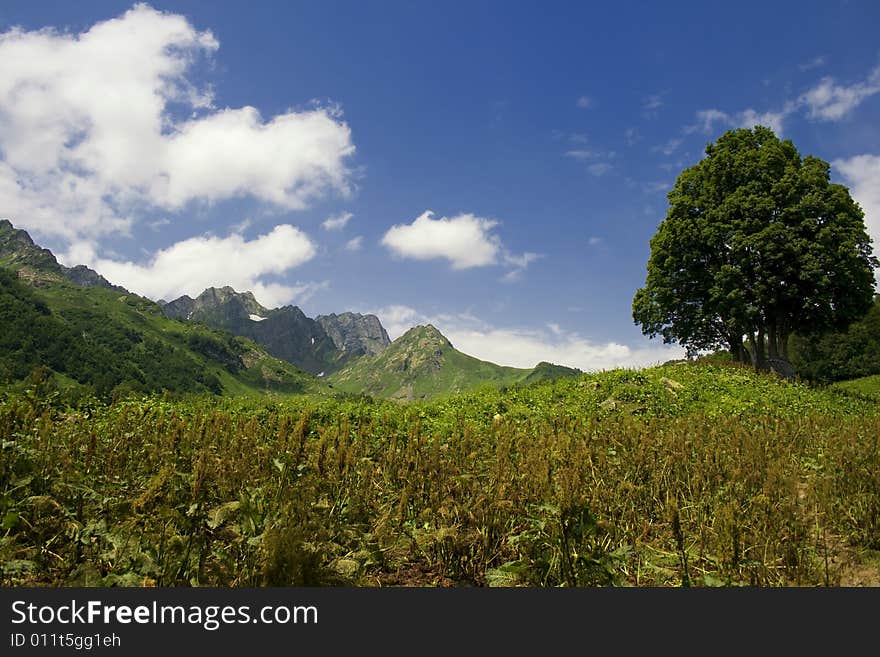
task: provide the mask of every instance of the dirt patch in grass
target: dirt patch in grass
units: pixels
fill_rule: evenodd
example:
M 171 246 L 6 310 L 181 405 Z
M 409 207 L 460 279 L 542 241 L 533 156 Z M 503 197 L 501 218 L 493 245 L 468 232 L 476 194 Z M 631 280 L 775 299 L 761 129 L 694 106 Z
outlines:
M 844 545 L 830 545 L 829 550 L 829 577 L 831 586 L 850 587 L 880 587 L 880 552 L 871 550 L 860 550 Z M 835 539 L 828 542 L 835 543 Z

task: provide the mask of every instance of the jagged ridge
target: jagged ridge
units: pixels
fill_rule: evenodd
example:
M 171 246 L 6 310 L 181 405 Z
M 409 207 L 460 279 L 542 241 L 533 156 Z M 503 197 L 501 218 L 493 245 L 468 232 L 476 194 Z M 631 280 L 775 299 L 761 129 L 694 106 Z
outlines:
M 231 287 L 207 289 L 195 299 L 185 296 L 163 305 L 163 311 L 169 317 L 201 322 L 210 326 L 226 329 L 237 335 L 245 336 L 264 346 L 270 354 L 286 360 L 315 375 L 324 375 L 365 354 L 375 355 L 391 343 L 377 316 L 352 313 L 333 314 L 310 319 L 297 306 L 286 306 L 270 310 L 260 305 L 251 292 L 237 292 Z
M 18 270 L 27 278 L 39 280 L 52 280 L 65 279 L 81 287 L 102 287 L 124 293 L 128 293 L 127 289 L 112 284 L 95 271 L 83 265 L 77 265 L 71 268 L 61 265 L 51 251 L 36 245 L 26 231 L 15 228 L 10 221 L 3 218 L 0 222 L 0 264 Z

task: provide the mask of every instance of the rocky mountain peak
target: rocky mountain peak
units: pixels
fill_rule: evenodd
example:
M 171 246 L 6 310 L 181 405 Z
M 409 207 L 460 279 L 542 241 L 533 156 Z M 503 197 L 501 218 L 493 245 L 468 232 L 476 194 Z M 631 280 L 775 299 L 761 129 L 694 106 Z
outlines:
M 386 331 L 377 317 L 371 314 L 367 315 L 350 312 L 345 312 L 338 315 L 334 313 L 317 317 L 316 320 L 331 338 L 336 348 L 350 356 L 367 354 L 372 356 L 378 354 L 388 346 L 391 342 Z
M 21 270 L 27 270 L 38 278 L 58 279 L 63 278 L 81 287 L 98 286 L 129 294 L 125 288 L 112 284 L 95 271 L 83 265 L 77 265 L 71 268 L 61 265 L 51 251 L 37 245 L 27 231 L 15 228 L 9 220 L 3 218 L 0 222 L 0 263 Z
M 247 315 L 254 314 L 261 316 L 267 315 L 270 311 L 258 303 L 252 292 L 248 291 L 242 292 L 238 292 L 233 288 L 229 286 L 218 287 L 210 287 L 205 290 L 194 300 L 199 307 L 207 310 L 211 308 L 220 306 L 224 304 L 233 304 L 241 308 Z
M 436 345 L 439 348 L 454 348 L 452 344 L 436 327 L 430 324 L 416 326 L 410 329 L 400 337 L 397 341 L 406 342 L 417 342 L 422 346 Z

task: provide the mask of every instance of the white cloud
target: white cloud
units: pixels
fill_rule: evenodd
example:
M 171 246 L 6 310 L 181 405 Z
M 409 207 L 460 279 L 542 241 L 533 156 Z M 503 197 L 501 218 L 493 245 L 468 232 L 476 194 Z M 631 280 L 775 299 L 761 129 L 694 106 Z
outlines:
M 729 125 L 731 121 L 731 117 L 725 112 L 715 109 L 701 110 L 696 112 L 697 123 L 685 128 L 685 133 L 693 132 L 698 130 L 707 134 L 713 131 L 716 123 L 720 123 L 725 125 Z
M 307 235 L 292 225 L 277 225 L 271 232 L 248 241 L 236 232 L 225 237 L 201 236 L 181 241 L 157 252 L 144 264 L 96 257 L 90 243 L 77 241 L 61 259 L 68 263 L 86 263 L 115 283 L 149 298 L 170 300 L 185 294 L 195 297 L 208 287 L 228 285 L 240 291 L 251 290 L 262 304 L 271 307 L 291 302 L 295 299 L 302 301 L 326 284 L 301 283 L 291 286 L 264 281 L 265 276 L 281 274 L 313 258 L 316 252 L 316 246 Z
M 875 254 L 880 254 L 880 183 L 880 155 L 863 154 L 846 159 L 837 159 L 832 162 L 833 167 L 841 173 L 845 182 L 850 188 L 853 198 L 859 203 L 865 214 L 865 223 L 868 234 L 872 237 Z M 880 269 L 877 274 L 880 279 Z
M 239 234 L 243 234 L 248 228 L 250 228 L 253 222 L 250 218 L 247 218 L 242 221 L 238 223 L 234 224 L 230 227 L 230 232 Z
M 865 80 L 848 86 L 835 83 L 834 79 L 830 77 L 825 77 L 814 87 L 803 94 L 799 100 L 808 108 L 808 118 L 827 121 L 836 121 L 841 119 L 853 110 L 866 99 L 880 92 L 880 66 L 874 68 Z
M 448 260 L 454 269 L 464 269 L 495 264 L 502 249 L 500 238 L 491 231 L 499 222 L 467 213 L 448 218 L 433 219 L 434 212 L 428 210 L 418 217 L 410 224 L 393 225 L 383 236 L 381 243 L 398 256 L 419 260 L 442 258 Z
M 523 279 L 524 269 L 512 269 L 504 274 L 500 279 L 501 282 L 506 283 L 514 283 Z
M 587 109 L 593 106 L 593 100 L 588 96 L 582 95 L 577 99 L 576 103 L 577 107 L 583 109 Z
M 798 66 L 799 70 L 803 71 L 807 71 L 823 66 L 827 63 L 827 58 L 824 56 L 818 56 L 813 59 Z
M 215 201 L 248 195 L 285 209 L 303 209 L 308 203 L 330 189 L 348 193 L 348 172 L 343 160 L 354 152 L 348 126 L 340 123 L 326 110 L 288 112 L 265 122 L 254 107 L 245 107 L 240 109 L 225 109 L 177 126 L 177 134 L 161 140 L 156 150 L 162 150 L 156 169 L 152 174 L 150 200 L 163 207 L 178 209 L 193 200 Z
M 664 144 L 652 147 L 652 152 L 661 152 L 665 155 L 668 156 L 675 152 L 683 142 L 683 138 L 671 138 Z
M 433 218 L 434 212 L 427 210 L 410 224 L 393 225 L 383 236 L 381 243 L 399 257 L 421 260 L 427 260 L 441 258 L 449 261 L 453 269 L 457 270 L 498 264 L 511 268 L 502 278 L 502 282 L 512 282 L 520 279 L 528 265 L 543 256 L 537 253 L 529 252 L 514 254 L 504 247 L 499 236 L 492 231 L 500 223 L 495 220 L 478 217 L 470 213 L 459 214 L 451 218 L 442 217 L 438 219 Z
M 627 145 L 632 146 L 638 142 L 642 138 L 637 128 L 627 128 L 624 133 L 624 137 Z
M 587 171 L 592 175 L 598 177 L 603 175 L 613 169 L 613 165 L 607 160 L 613 160 L 616 156 L 616 151 L 598 151 L 583 149 L 575 149 L 564 152 L 564 156 L 581 161 L 593 161 L 587 167 Z
M 502 282 L 509 283 L 515 282 L 522 279 L 525 271 L 531 263 L 543 257 L 542 254 L 531 252 L 525 252 L 519 255 L 512 254 L 505 250 L 502 259 L 505 265 L 512 267 L 510 271 L 506 272 L 502 278 Z
M 762 112 L 749 108 L 732 114 L 716 109 L 699 110 L 696 114 L 696 122 L 684 128 L 683 133 L 688 134 L 699 131 L 707 134 L 713 132 L 717 125 L 728 128 L 751 128 L 757 125 L 768 126 L 778 134 L 783 133 L 784 121 L 794 113 L 805 111 L 808 120 L 835 121 L 841 120 L 867 99 L 880 92 L 880 66 L 876 66 L 864 80 L 848 85 L 837 84 L 832 77 L 826 77 L 795 99 L 786 101 L 781 108 Z
M 281 209 L 298 209 L 328 192 L 346 193 L 350 188 L 347 159 L 354 151 L 350 131 L 333 108 L 291 111 L 266 119 L 253 107 L 215 109 L 211 87 L 199 87 L 190 79 L 197 63 L 218 51 L 219 42 L 210 31 L 198 31 L 184 16 L 161 12 L 140 3 L 117 18 L 97 23 L 78 35 L 51 30 L 27 31 L 16 28 L 0 34 L 0 206 L 16 223 L 41 235 L 63 237 L 69 242 L 130 231 L 136 221 L 156 219 L 148 210 L 179 211 L 192 201 L 210 203 L 245 195 Z
M 645 193 L 657 193 L 662 191 L 664 192 L 670 189 L 671 185 L 668 182 L 652 181 L 650 182 L 646 182 L 642 184 L 642 188 Z
M 795 107 L 791 104 L 787 104 L 783 109 L 776 111 L 758 112 L 750 108 L 743 111 L 738 114 L 735 119 L 738 125 L 735 127 L 750 128 L 759 125 L 770 127 L 775 133 L 780 134 L 783 132 L 783 122 L 792 112 Z
M 571 150 L 565 152 L 564 155 L 571 158 L 576 159 L 584 160 L 589 159 L 593 159 L 601 156 L 601 153 L 589 150 L 581 149 Z
M 363 236 L 355 236 L 355 237 L 347 241 L 343 248 L 347 251 L 353 252 L 360 251 L 362 248 Z
M 431 323 L 415 310 L 407 305 L 393 304 L 395 305 L 386 306 L 378 310 L 368 310 L 369 313 L 376 314 L 391 339 L 393 340 L 403 335 L 406 331 L 420 323 Z
M 523 254 L 517 255 L 505 252 L 503 258 L 505 263 L 511 266 L 521 269 L 525 269 L 530 264 L 541 257 L 541 254 L 530 252 L 524 252 Z
M 769 127 L 777 134 L 782 134 L 784 126 L 784 121 L 796 108 L 796 104 L 788 103 L 782 110 L 776 111 L 758 112 L 751 108 L 732 114 L 715 109 L 701 110 L 696 113 L 696 123 L 685 127 L 683 133 L 688 134 L 698 131 L 708 134 L 714 131 L 717 123 L 726 128 L 753 128 L 757 125 Z
M 426 315 L 408 306 L 396 305 L 371 311 L 379 317 L 392 339 L 396 339 L 412 326 L 431 323 L 447 337 L 456 349 L 475 357 L 502 365 L 529 368 L 543 361 L 579 368 L 586 371 L 624 367 L 639 367 L 648 366 L 684 356 L 684 351 L 678 347 L 666 345 L 655 345 L 646 339 L 639 346 L 629 346 L 615 342 L 597 343 L 564 329 L 559 324 L 549 323 L 540 329 L 496 327 L 467 314 L 449 315 Z
M 323 228 L 328 231 L 338 231 L 343 229 L 348 223 L 354 215 L 350 212 L 342 212 L 344 213 L 328 217 L 322 224 Z
M 305 304 L 317 293 L 330 287 L 330 281 L 325 280 L 318 282 L 303 282 L 297 281 L 293 286 L 278 286 L 278 293 L 273 296 L 270 294 L 268 298 L 275 298 L 270 307 L 277 307 L 282 304 Z M 259 291 L 254 293 L 257 298 L 262 298 Z M 261 289 L 260 283 L 256 288 Z M 263 290 L 269 286 L 263 286 Z
M 660 92 L 662 93 L 652 94 L 647 96 L 643 99 L 642 106 L 642 114 L 644 118 L 649 119 L 657 118 L 659 115 L 659 111 L 664 105 L 663 95 L 667 92 Z
M 654 110 L 658 109 L 663 106 L 662 94 L 654 94 L 646 97 L 643 102 L 643 110 Z

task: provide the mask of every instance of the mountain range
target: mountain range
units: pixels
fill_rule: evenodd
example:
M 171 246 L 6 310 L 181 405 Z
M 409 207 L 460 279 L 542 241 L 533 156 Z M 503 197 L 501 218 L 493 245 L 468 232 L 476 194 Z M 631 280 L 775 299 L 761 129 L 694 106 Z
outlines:
M 310 374 L 323 376 L 342 367 L 352 360 L 364 355 L 376 355 L 392 342 L 376 315 L 363 315 L 349 312 L 308 318 L 297 306 L 286 306 L 270 310 L 259 304 L 251 292 L 237 292 L 230 287 L 212 288 L 207 289 L 194 300 L 186 295 L 167 303 L 160 302 L 167 317 L 200 322 L 216 328 L 226 329 L 234 334 L 250 338 L 263 345 L 270 354 L 288 361 Z
M 64 267 L 49 250 L 34 243 L 29 234 L 0 219 L 0 321 L 6 329 L 0 340 L 0 386 L 24 379 L 40 366 L 50 369 L 65 386 L 89 387 L 100 394 L 159 391 L 186 392 L 208 391 L 220 394 L 279 393 L 354 393 L 401 400 L 423 399 L 484 385 L 505 386 L 580 374 L 580 370 L 543 362 L 531 369 L 504 367 L 461 353 L 432 325 L 414 327 L 392 342 L 376 315 L 346 312 L 309 318 L 296 306 L 265 309 L 249 291 L 238 292 L 230 287 L 208 288 L 194 299 L 188 296 L 156 302 L 132 293 L 85 266 Z

